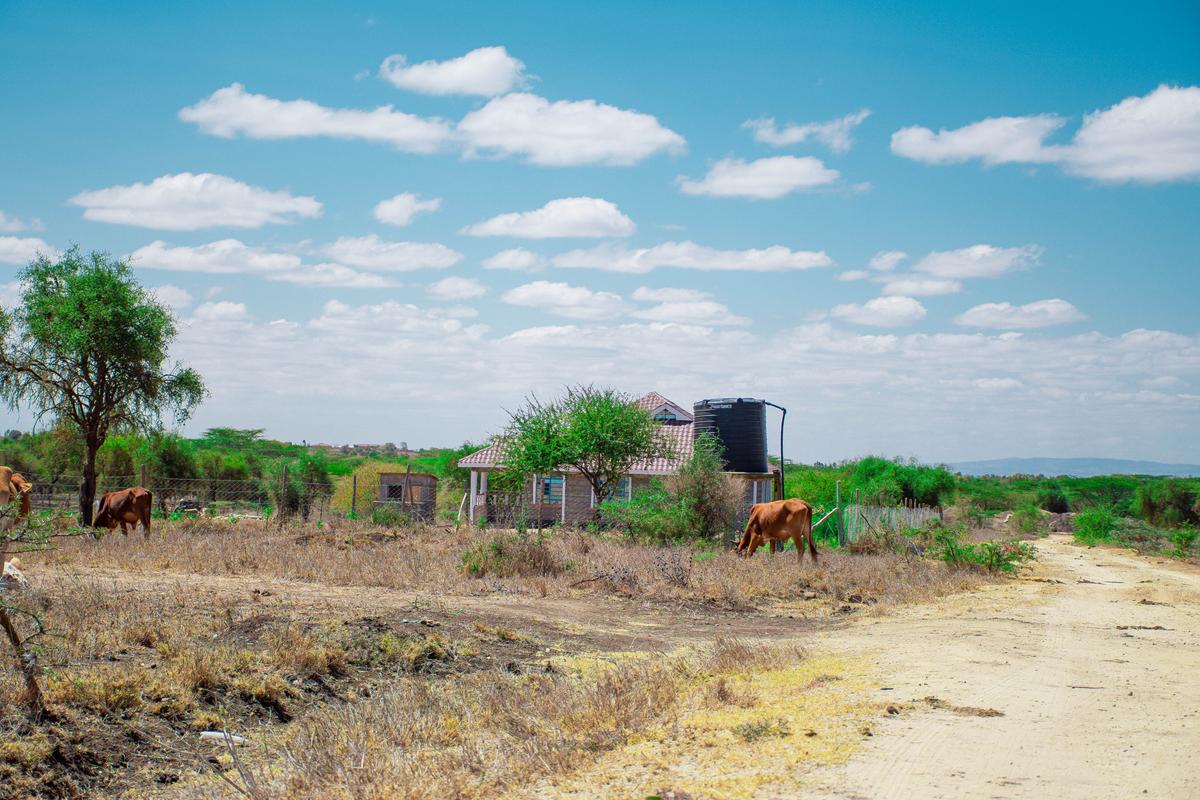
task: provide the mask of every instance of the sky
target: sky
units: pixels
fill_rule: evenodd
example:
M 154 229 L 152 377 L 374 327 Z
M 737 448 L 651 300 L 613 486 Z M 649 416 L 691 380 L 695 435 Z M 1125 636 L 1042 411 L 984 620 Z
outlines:
M 270 437 L 307 442 L 405 442 L 414 447 L 484 441 L 528 395 L 552 396 L 569 383 L 596 383 L 637 395 L 653 389 L 685 405 L 707 397 L 758 396 L 787 407 L 787 457 L 808 462 L 882 453 L 938 462 L 1037 455 L 1200 461 L 1200 7 L 1193 3 L 746 3 L 66 3 L 0 1 L 0 305 L 18 302 L 22 267 L 73 245 L 130 259 L 138 279 L 176 312 L 180 331 L 172 355 L 201 372 L 211 393 L 183 430 L 194 435 L 211 426 L 262 427 Z M 0 410 L 0 426 L 31 429 L 32 414 Z

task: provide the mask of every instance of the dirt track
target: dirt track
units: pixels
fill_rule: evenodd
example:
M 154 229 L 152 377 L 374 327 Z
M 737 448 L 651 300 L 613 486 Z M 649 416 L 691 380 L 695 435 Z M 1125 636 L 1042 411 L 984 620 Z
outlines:
M 866 652 L 874 658 L 883 681 L 878 698 L 916 706 L 877 723 L 863 750 L 844 765 L 821 769 L 804 777 L 804 790 L 779 796 L 831 798 L 1200 798 L 1200 572 L 1114 550 L 1075 547 L 1063 536 L 1038 542 L 1040 561 L 1030 578 L 821 634 L 821 650 Z M 927 697 L 964 709 L 934 708 Z M 1004 716 L 980 716 L 992 709 Z

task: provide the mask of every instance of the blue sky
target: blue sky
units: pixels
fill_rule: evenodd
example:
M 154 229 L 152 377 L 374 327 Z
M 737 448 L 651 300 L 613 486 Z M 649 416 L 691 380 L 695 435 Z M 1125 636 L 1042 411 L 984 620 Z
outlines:
M 1194 461 L 1200 452 L 1200 338 L 1195 311 L 1200 195 L 1200 11 L 1192 4 L 905 4 L 903 12 L 864 4 L 518 4 L 73 4 L 0 2 L 0 302 L 16 297 L 18 270 L 32 251 L 78 245 L 132 255 L 140 279 L 174 305 L 182 323 L 177 354 L 202 370 L 213 392 L 188 429 L 220 424 L 259 426 L 284 439 L 448 444 L 493 433 L 525 394 L 580 380 L 664 393 L 681 402 L 731 394 L 765 396 L 790 408 L 789 454 L 810 461 L 878 452 L 950 460 L 1021 455 L 1094 455 Z M 526 270 L 487 268 L 497 254 L 519 248 Z M 29 427 L 29 415 L 7 413 L 7 424 Z

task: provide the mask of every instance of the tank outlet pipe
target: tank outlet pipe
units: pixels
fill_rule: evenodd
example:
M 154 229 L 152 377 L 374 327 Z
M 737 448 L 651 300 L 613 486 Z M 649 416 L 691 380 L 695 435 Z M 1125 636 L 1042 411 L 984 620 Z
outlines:
M 764 399 L 764 404 L 778 409 L 782 412 L 780 427 L 780 462 L 781 484 L 781 497 L 777 499 L 786 499 L 782 495 L 786 494 L 786 470 L 784 454 L 784 424 L 786 419 L 787 409 L 782 406 Z

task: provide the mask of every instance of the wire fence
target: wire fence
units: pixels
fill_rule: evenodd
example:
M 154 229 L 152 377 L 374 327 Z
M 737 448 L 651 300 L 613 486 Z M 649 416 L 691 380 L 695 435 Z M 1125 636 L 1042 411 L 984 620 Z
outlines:
M 325 483 L 308 483 L 290 479 L 285 470 L 280 476 L 257 479 L 225 479 L 158 477 L 148 475 L 98 476 L 96 496 L 100 497 L 103 493 L 136 486 L 146 488 L 153 496 L 155 516 L 168 516 L 202 513 L 217 516 L 248 516 L 257 517 L 275 515 L 281 510 L 288 516 L 298 516 L 304 519 L 324 519 L 334 513 L 330 507 L 333 485 Z M 82 475 L 25 475 L 33 486 L 30 497 L 34 510 L 77 510 Z
M 940 516 L 938 509 L 909 503 L 904 503 L 894 506 L 852 502 L 844 505 L 841 511 L 840 518 L 844 543 L 854 542 L 864 535 L 872 533 L 878 534 L 884 530 L 897 531 L 923 527 L 927 522 Z

